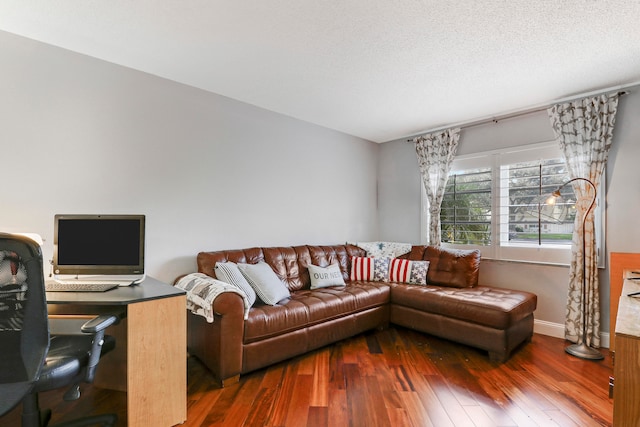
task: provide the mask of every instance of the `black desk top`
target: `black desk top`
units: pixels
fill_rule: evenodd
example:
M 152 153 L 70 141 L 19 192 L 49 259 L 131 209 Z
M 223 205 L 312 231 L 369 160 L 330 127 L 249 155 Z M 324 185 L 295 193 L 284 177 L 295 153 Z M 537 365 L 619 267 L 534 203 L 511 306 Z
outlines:
M 140 284 L 123 287 L 119 287 L 105 292 L 46 292 L 47 304 L 75 304 L 105 306 L 125 305 L 152 300 L 184 295 L 187 294 L 183 290 L 167 284 L 151 277 L 147 276 Z

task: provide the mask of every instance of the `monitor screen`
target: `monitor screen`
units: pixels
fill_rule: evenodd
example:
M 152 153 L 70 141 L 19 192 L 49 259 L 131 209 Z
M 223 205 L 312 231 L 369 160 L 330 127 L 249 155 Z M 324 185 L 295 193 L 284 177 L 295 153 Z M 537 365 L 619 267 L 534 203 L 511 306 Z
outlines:
M 145 220 L 145 215 L 77 215 L 55 215 L 54 222 L 54 237 L 53 270 L 55 275 L 135 275 L 144 274 Z

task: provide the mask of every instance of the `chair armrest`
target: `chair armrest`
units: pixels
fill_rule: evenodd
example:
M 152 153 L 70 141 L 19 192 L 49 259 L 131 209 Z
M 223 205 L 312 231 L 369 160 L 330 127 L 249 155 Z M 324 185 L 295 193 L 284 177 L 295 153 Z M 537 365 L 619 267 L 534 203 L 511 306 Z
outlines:
M 51 335 L 95 334 L 114 324 L 118 323 L 120 319 L 114 315 L 100 315 L 90 319 L 89 320 L 80 318 L 67 317 L 63 315 L 59 316 L 49 317 L 49 326 Z
M 118 322 L 118 318 L 113 315 L 101 315 L 90 320 L 85 323 L 81 326 L 81 332 L 86 333 L 94 334 L 105 329 L 110 326 Z
M 93 382 L 96 368 L 102 353 L 102 347 L 105 341 L 105 332 L 106 328 L 118 322 L 118 317 L 114 315 L 99 315 L 89 320 L 73 318 L 65 319 L 64 316 L 51 318 L 49 320 L 50 333 L 52 336 L 59 335 L 68 335 L 85 336 L 92 343 L 88 352 L 88 359 L 84 381 L 88 383 Z

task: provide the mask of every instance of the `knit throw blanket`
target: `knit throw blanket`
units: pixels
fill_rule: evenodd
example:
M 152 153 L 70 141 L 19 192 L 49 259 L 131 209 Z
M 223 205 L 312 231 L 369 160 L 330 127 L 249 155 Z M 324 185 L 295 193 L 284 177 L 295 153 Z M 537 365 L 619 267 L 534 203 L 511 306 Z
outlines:
M 231 284 L 220 281 L 202 273 L 192 273 L 185 276 L 178 281 L 175 286 L 186 291 L 187 301 L 187 309 L 193 313 L 206 318 L 207 322 L 212 323 L 214 320 L 214 313 L 212 309 L 212 303 L 221 293 L 230 292 L 236 293 L 242 296 L 244 304 L 244 318 L 247 319 L 250 307 L 247 297 L 239 288 Z

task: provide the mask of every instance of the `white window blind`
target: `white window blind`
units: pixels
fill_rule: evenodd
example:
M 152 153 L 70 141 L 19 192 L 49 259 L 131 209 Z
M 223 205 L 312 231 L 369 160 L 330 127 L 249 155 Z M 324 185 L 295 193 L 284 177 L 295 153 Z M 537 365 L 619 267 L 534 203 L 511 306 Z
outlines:
M 492 187 L 492 173 L 491 168 L 478 168 L 450 174 L 445 190 L 441 207 L 441 216 L 442 242 L 456 244 L 491 245 Z
M 481 250 L 483 257 L 496 259 L 563 264 L 570 263 L 570 248 L 574 226 L 576 198 L 570 185 L 562 188 L 563 202 L 552 207 L 542 204 L 542 195 L 548 195 L 570 179 L 560 151 L 555 142 L 455 157 L 446 187 L 441 210 L 442 240 L 444 246 L 459 248 L 476 248 Z M 604 253 L 599 244 L 604 241 L 604 209 L 600 203 L 596 209 L 596 239 L 599 245 L 598 254 Z M 427 229 L 428 202 L 423 193 L 423 230 Z M 602 182 L 598 196 L 603 197 L 604 186 Z

